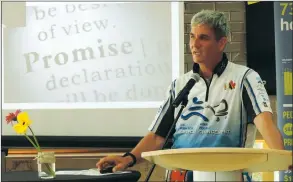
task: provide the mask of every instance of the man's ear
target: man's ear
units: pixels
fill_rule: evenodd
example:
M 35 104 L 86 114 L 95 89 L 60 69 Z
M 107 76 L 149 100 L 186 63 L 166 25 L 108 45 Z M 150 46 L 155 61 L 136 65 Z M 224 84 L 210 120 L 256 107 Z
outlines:
M 218 41 L 218 45 L 221 52 L 224 51 L 226 45 L 228 41 L 227 37 L 223 37 Z

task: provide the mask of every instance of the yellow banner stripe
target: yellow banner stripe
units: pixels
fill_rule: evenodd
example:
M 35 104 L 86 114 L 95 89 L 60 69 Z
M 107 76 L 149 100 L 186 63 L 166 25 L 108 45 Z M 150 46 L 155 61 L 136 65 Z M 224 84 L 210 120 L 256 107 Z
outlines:
M 250 5 L 261 2 L 259 1 L 248 1 L 247 4 Z

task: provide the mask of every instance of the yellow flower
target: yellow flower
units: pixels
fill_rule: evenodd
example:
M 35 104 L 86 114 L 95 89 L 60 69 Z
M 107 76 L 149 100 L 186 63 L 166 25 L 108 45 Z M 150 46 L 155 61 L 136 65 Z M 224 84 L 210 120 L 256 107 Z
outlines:
M 18 123 L 19 124 L 15 124 L 13 127 L 13 128 L 17 134 L 22 134 L 26 133 L 26 131 L 28 127 L 27 125 L 22 125 Z
M 15 133 L 22 134 L 26 133 L 26 131 L 28 127 L 32 122 L 29 118 L 28 113 L 26 112 L 22 112 L 18 114 L 17 117 L 17 121 L 18 123 L 13 126 L 13 129 L 17 132 Z

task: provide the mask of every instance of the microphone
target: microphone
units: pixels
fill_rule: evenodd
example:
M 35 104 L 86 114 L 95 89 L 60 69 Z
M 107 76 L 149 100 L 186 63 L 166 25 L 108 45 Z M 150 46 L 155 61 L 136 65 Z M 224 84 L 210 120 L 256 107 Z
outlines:
M 198 83 L 199 78 L 198 74 L 192 74 L 191 77 L 192 78 L 188 81 L 184 87 L 179 93 L 176 98 L 173 102 L 172 104 L 174 107 L 178 107 L 185 97 L 187 97 L 191 89 L 195 84 L 197 81 Z

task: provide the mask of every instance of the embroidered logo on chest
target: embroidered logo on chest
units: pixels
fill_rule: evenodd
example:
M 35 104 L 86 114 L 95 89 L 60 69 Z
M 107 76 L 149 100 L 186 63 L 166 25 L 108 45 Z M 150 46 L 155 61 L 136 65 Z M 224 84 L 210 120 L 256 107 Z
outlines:
M 236 88 L 236 83 L 235 82 L 231 80 L 229 83 L 225 83 L 224 86 L 224 90 L 232 90 Z

